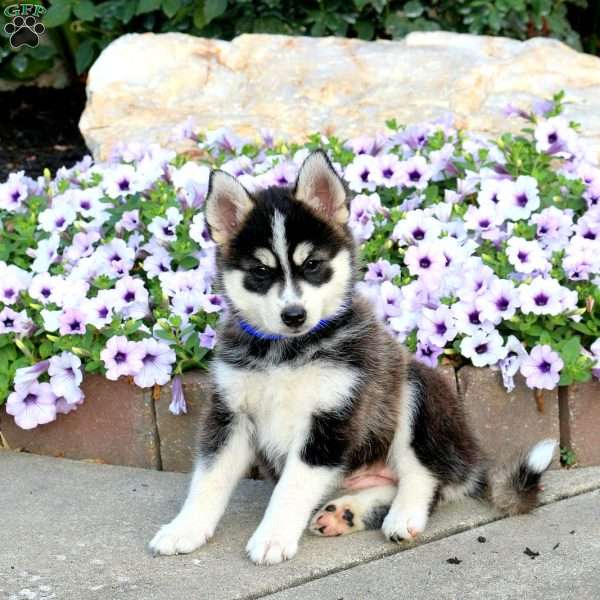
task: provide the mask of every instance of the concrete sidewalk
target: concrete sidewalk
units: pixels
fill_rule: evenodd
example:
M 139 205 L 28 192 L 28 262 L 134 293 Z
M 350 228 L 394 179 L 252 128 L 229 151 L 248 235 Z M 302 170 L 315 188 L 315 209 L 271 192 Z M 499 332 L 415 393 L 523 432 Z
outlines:
M 243 550 L 265 507 L 272 486 L 263 482 L 244 481 L 239 487 L 215 538 L 205 547 L 188 556 L 151 558 L 145 546 L 160 524 L 175 516 L 186 489 L 187 477 L 180 474 L 94 464 L 0 451 L 0 599 L 52 598 L 68 600 L 125 599 L 192 599 L 223 600 L 258 598 L 271 595 L 273 599 L 363 600 L 367 598 L 597 598 L 600 584 L 600 490 L 600 472 L 600 468 L 549 472 L 543 507 L 531 515 L 497 521 L 497 516 L 486 507 L 470 501 L 442 507 L 433 517 L 421 544 L 408 548 L 387 543 L 378 532 L 366 532 L 346 537 L 327 539 L 306 535 L 294 560 L 272 567 L 256 567 L 247 560 Z M 527 547 L 539 556 L 530 557 L 523 553 Z

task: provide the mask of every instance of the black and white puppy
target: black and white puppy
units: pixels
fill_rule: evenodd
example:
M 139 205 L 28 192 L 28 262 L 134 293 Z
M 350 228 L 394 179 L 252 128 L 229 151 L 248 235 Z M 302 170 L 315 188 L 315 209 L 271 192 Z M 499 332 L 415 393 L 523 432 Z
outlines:
M 215 390 L 202 418 L 199 456 L 186 501 L 178 516 L 159 531 L 149 545 L 155 554 L 190 553 L 211 538 L 237 482 L 258 461 L 278 480 L 264 518 L 247 545 L 248 556 L 258 564 L 276 564 L 295 555 L 305 527 L 320 535 L 337 535 L 380 526 L 388 539 L 396 541 L 411 539 L 423 531 L 436 502 L 464 496 L 490 500 L 507 514 L 527 512 L 536 506 L 541 475 L 550 465 L 556 445 L 551 439 L 539 443 L 508 467 L 490 468 L 467 424 L 461 402 L 437 372 L 415 362 L 381 325 L 370 306 L 355 293 L 356 249 L 347 225 L 349 200 L 344 186 L 323 152 L 317 151 L 306 158 L 293 189 L 273 187 L 252 195 L 232 176 L 217 170 L 211 176 L 205 212 L 212 236 L 218 246 L 218 268 L 222 290 L 231 308 L 220 329 L 218 350 L 211 367 Z M 355 492 L 324 504 L 322 509 L 313 513 L 332 491 L 344 484 Z

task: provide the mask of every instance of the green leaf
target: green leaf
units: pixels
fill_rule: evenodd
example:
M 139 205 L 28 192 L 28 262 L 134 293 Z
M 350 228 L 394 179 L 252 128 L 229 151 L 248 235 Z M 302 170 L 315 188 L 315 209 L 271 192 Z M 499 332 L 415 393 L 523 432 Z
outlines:
M 43 19 L 43 24 L 48 28 L 58 27 L 68 21 L 71 14 L 71 6 L 69 2 L 65 0 L 61 0 L 60 2 L 56 2 L 50 6 Z
M 422 4 L 417 0 L 411 0 L 405 4 L 403 10 L 405 15 L 409 18 L 417 18 L 421 16 L 424 12 L 424 8 Z
M 92 63 L 95 57 L 95 45 L 94 41 L 90 39 L 86 39 L 80 44 L 75 53 L 75 64 L 78 75 L 79 74 L 83 73 Z
M 79 19 L 83 21 L 91 21 L 95 19 L 97 15 L 96 8 L 91 0 L 81 0 L 74 6 L 73 11 L 74 15 Z
M 372 40 L 374 36 L 375 30 L 373 23 L 366 21 L 357 21 L 354 26 L 359 38 L 365 40 Z
M 561 357 L 567 366 L 568 365 L 574 363 L 581 354 L 581 345 L 580 338 L 576 336 L 569 338 L 560 348 L 560 353 Z
M 177 12 L 181 6 L 181 0 L 162 0 L 161 6 L 164 13 L 167 17 L 172 18 Z
M 204 16 L 207 24 L 213 20 L 223 15 L 227 8 L 228 0 L 205 0 L 204 7 Z
M 137 15 L 143 14 L 159 10 L 161 5 L 161 0 L 139 0 L 138 6 L 136 12 Z

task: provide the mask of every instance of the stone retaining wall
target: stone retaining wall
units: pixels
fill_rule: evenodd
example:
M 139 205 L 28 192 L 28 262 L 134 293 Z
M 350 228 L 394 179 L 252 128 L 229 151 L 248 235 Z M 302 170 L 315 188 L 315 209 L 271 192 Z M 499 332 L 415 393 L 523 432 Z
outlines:
M 171 471 L 189 471 L 192 467 L 196 450 L 196 416 L 209 391 L 208 376 L 202 372 L 192 372 L 184 375 L 184 389 L 188 410 L 187 415 L 173 416 L 168 409 L 171 398 L 171 386 L 164 386 L 156 399 L 151 390 L 143 390 L 123 380 L 112 382 L 98 376 L 87 376 L 83 387 L 86 397 L 84 404 L 69 415 L 59 415 L 57 421 L 28 431 L 18 428 L 4 410 L 0 409 L 0 430 L 8 447 L 33 453 Z M 600 381 L 543 392 L 543 413 L 539 409 L 533 391 L 517 378 L 515 390 L 508 394 L 502 385 L 500 372 L 466 366 L 455 372 L 450 366 L 440 367 L 443 374 L 462 395 L 473 426 L 489 454 L 500 461 L 508 460 L 520 450 L 543 438 L 561 439 L 561 446 L 574 450 L 579 466 L 600 465 Z M 560 466 L 557 456 L 553 466 Z

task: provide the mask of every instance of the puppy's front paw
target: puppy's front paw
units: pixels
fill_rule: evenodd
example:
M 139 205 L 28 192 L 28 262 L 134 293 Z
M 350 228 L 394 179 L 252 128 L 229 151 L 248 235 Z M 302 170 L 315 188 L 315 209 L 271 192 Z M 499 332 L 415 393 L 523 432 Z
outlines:
M 398 543 L 405 541 L 412 541 L 421 533 L 425 530 L 429 512 L 425 509 L 403 510 L 395 510 L 392 508 L 384 520 L 382 526 L 382 530 L 385 536 L 391 541 Z
M 149 544 L 149 548 L 154 555 L 170 555 L 190 553 L 204 544 L 208 541 L 212 535 L 212 531 L 204 527 L 196 521 L 190 519 L 177 517 L 172 522 L 161 527 Z
M 249 541 L 246 547 L 246 551 L 251 560 L 257 564 L 272 565 L 282 562 L 291 558 L 296 554 L 298 547 L 298 540 L 282 532 L 268 532 L 263 530 L 259 527 L 255 532 Z

